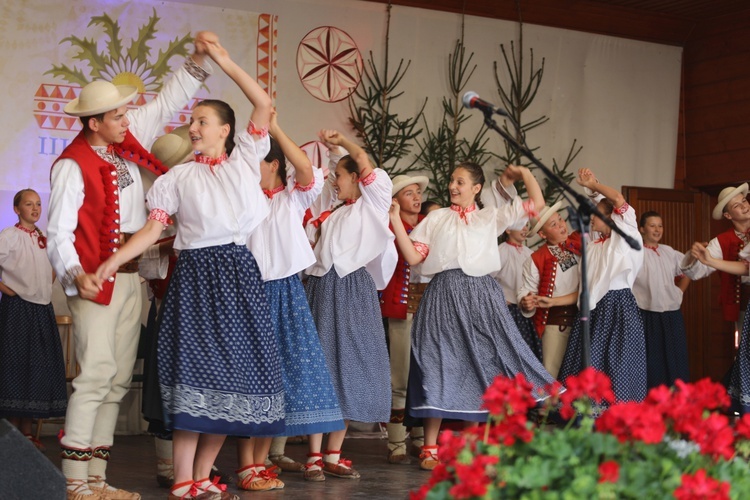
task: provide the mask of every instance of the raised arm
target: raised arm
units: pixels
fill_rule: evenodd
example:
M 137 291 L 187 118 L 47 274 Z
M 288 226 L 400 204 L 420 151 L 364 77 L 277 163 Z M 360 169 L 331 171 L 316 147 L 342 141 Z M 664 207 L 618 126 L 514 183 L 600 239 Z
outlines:
M 272 110 L 270 118 L 269 129 L 270 134 L 278 143 L 286 157 L 294 167 L 296 180 L 301 186 L 308 186 L 313 180 L 313 166 L 305 152 L 298 147 L 284 132 L 278 124 L 278 119 L 276 110 Z
M 271 99 L 268 95 L 249 74 L 234 62 L 230 57 L 228 53 L 220 44 L 217 40 L 209 39 L 204 42 L 208 54 L 217 64 L 239 87 L 253 105 L 254 109 L 251 115 L 251 120 L 257 128 L 261 129 L 269 125 L 271 114 L 273 108 Z
M 503 174 L 511 170 L 510 176 L 519 175 L 526 187 L 528 199 L 533 201 L 535 210 L 540 210 L 545 204 L 543 194 L 538 182 L 531 171 L 528 168 L 510 165 L 506 169 Z M 515 173 L 517 171 L 520 173 Z
M 390 220 L 396 240 L 398 246 L 406 261 L 411 265 L 415 265 L 421 263 L 425 258 L 415 247 L 406 230 L 400 217 L 400 206 L 396 200 L 393 200 L 389 213 Z
M 618 209 L 624 205 L 626 201 L 621 192 L 611 187 L 600 183 L 596 178 L 591 170 L 586 168 L 582 168 L 578 170 L 577 180 L 578 184 L 591 190 L 599 193 L 603 196 L 611 201 L 615 209 Z
M 359 145 L 351 141 L 338 131 L 334 130 L 321 130 L 319 136 L 322 142 L 327 145 L 340 146 L 348 150 L 351 157 L 357 164 L 359 169 L 359 176 L 361 180 L 374 171 L 367 154 Z

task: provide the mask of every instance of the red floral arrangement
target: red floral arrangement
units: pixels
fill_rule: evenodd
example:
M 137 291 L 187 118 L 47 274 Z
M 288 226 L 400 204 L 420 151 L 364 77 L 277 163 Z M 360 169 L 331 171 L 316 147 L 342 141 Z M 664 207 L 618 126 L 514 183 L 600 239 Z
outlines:
M 439 436 L 440 462 L 425 485 L 411 495 L 411 500 L 529 498 L 616 498 L 737 499 L 750 498 L 750 415 L 745 415 L 733 425 L 724 411 L 729 407 L 729 398 L 723 387 L 706 378 L 692 385 L 678 381 L 673 389 L 663 386 L 652 389 L 643 402 L 616 402 L 609 378 L 591 367 L 567 379 L 565 391 L 558 382 L 546 388 L 551 395 L 538 410 L 537 418 L 528 418 L 537 408 L 531 385 L 520 373 L 513 378 L 498 376 L 484 394 L 484 406 L 490 414 L 487 423 L 458 433 L 445 431 Z M 560 426 L 547 423 L 546 415 L 556 414 L 568 421 Z

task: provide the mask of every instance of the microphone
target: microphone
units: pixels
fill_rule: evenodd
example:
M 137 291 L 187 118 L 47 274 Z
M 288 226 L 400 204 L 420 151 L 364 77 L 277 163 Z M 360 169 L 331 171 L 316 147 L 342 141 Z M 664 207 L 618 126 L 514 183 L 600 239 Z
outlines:
M 462 101 L 465 108 L 470 109 L 478 109 L 485 113 L 489 112 L 490 113 L 508 117 L 510 118 L 510 116 L 505 110 L 490 103 L 480 98 L 476 92 L 468 91 L 463 96 Z

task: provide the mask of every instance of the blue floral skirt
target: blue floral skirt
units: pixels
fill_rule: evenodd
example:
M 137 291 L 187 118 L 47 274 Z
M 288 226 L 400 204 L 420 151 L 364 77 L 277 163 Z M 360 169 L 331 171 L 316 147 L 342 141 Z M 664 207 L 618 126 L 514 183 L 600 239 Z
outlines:
M 309 307 L 303 287 L 296 274 L 286 278 L 265 282 L 265 289 L 280 347 L 286 406 L 286 434 L 291 436 L 330 432 L 344 429 L 343 419 L 319 337 Z
M 388 422 L 390 418 L 391 401 L 390 368 L 384 328 L 375 284 L 369 273 L 363 267 L 340 279 L 333 267 L 324 277 L 309 277 L 305 287 L 311 311 L 316 324 L 321 344 L 344 419 L 362 422 Z
M 616 401 L 643 401 L 647 392 L 647 365 L 646 346 L 642 319 L 635 298 L 629 289 L 620 289 L 607 292 L 590 313 L 590 342 L 592 366 L 610 377 Z M 583 344 L 579 313 L 571 333 L 558 378 L 564 384 L 568 376 L 577 374 L 584 369 L 582 352 Z
M 22 418 L 45 418 L 65 416 L 67 406 L 67 390 L 64 360 L 60 338 L 52 304 L 42 305 L 29 302 L 18 296 L 3 295 L 0 301 L 0 416 Z
M 407 398 L 407 411 L 412 418 L 446 418 L 482 422 L 486 420 L 487 411 L 482 409 L 484 393 L 498 374 L 512 377 L 521 372 L 534 387 L 533 395 L 539 401 L 549 397 L 543 388 L 554 381 L 522 336 L 507 307 L 501 286 L 490 276 L 474 277 L 456 269 L 441 272 L 434 277 L 424 294 L 413 320 L 411 347 L 411 358 Z
M 162 307 L 158 337 L 158 374 L 164 408 L 165 428 L 207 433 L 243 436 L 271 436 L 284 434 L 284 394 L 279 349 L 259 269 L 250 251 L 243 245 L 227 245 L 181 251 Z

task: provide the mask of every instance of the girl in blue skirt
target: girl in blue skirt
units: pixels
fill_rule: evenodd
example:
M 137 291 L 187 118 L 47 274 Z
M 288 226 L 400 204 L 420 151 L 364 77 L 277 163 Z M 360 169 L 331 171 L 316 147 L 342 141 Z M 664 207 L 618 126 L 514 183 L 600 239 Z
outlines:
M 13 201 L 14 210 L 18 217 L 18 223 L 0 232 L 0 326 L 0 416 L 7 418 L 38 447 L 42 445 L 32 434 L 32 419 L 65 416 L 67 404 L 66 376 L 61 344 L 51 300 L 54 274 L 46 253 L 46 237 L 36 226 L 42 212 L 40 197 L 33 189 L 24 189 L 15 194 Z
M 587 247 L 590 314 L 590 341 L 592 366 L 610 377 L 616 401 L 640 401 L 645 398 L 647 390 L 646 375 L 647 371 L 646 350 L 643 325 L 636 301 L 631 289 L 643 262 L 643 250 L 633 250 L 621 236 L 614 232 L 598 217 L 592 216 L 591 229 L 596 235 Z M 642 241 L 634 209 L 628 205 L 620 192 L 598 182 L 590 169 L 579 169 L 577 180 L 598 203 L 597 208 L 627 234 L 637 241 Z M 564 384 L 567 377 L 583 370 L 582 344 L 582 333 L 580 322 L 576 321 L 571 333 L 558 378 Z
M 321 192 L 324 183 L 321 169 L 314 168 L 307 156 L 281 129 L 274 111 L 270 120 L 271 150 L 261 162 L 261 187 L 269 201 L 271 213 L 251 235 L 248 246 L 258 262 L 264 282 L 275 330 L 280 347 L 285 394 L 286 435 L 309 435 L 309 453 L 316 456 L 321 453 L 323 433 L 344 430 L 344 422 L 312 315 L 298 273 L 314 263 L 315 257 L 302 224 L 304 213 Z M 247 481 L 253 474 L 247 470 L 264 466 L 271 442 L 270 438 L 240 439 L 238 444 L 240 488 L 256 490 L 269 489 L 270 484 Z M 301 470 L 301 465 L 285 457 L 281 455 L 271 456 L 271 462 L 285 470 Z M 324 480 L 323 471 L 311 471 L 307 469 L 305 480 Z M 293 169 L 288 175 L 286 157 L 291 162 Z M 259 472 L 268 477 L 274 476 L 272 472 Z
M 680 270 L 680 264 L 684 255 L 671 247 L 660 243 L 664 230 L 661 216 L 655 210 L 642 213 L 639 224 L 639 230 L 643 238 L 643 265 L 633 285 L 633 292 L 640 310 L 644 328 L 647 354 L 647 385 L 649 389 L 663 384 L 672 387 L 677 379 L 689 382 L 689 372 L 686 332 L 681 307 L 683 293 L 691 281 Z
M 329 147 L 331 164 L 329 179 L 320 198 L 332 201 L 336 198 L 344 202 L 327 214 L 321 214 L 320 235 L 314 247 L 316 263 L 307 269 L 306 292 L 346 425 L 351 420 L 370 423 L 387 422 L 390 418 L 391 397 L 389 361 L 377 290 L 385 288 L 396 266 L 397 254 L 388 225 L 388 211 L 392 198 L 392 182 L 384 170 L 372 167 L 365 151 L 336 131 L 322 130 L 319 138 Z M 308 456 L 307 476 L 319 475 L 319 471 L 341 478 L 355 479 L 361 476 L 352 466 L 351 461 L 341 457 L 341 450 L 346 432 L 346 428 L 330 433 L 326 451 Z M 351 152 L 342 158 L 340 146 Z
M 412 349 L 407 396 L 407 411 L 410 416 L 424 419 L 425 441 L 420 458 L 420 468 L 431 471 L 438 463 L 437 439 L 442 419 L 448 418 L 474 422 L 486 422 L 487 411 L 482 408 L 482 396 L 497 375 L 501 374 L 511 377 L 522 372 L 534 387 L 534 395 L 539 401 L 547 397 L 542 388 L 554 381 L 520 333 L 508 309 L 502 288 L 491 276 L 502 267 L 495 241 L 508 228 L 523 225 L 536 208 L 544 207 L 542 192 L 532 173 L 527 168 L 510 166 L 502 174 L 512 181 L 523 179 L 531 201 L 523 202 L 518 198 L 501 207 L 483 209 L 479 197 L 485 180 L 482 168 L 474 163 L 466 162 L 458 165 L 452 173 L 449 186 L 451 207 L 432 211 L 408 236 L 401 221 L 397 203 L 392 205 L 390 218 L 399 247 L 410 265 L 420 264 L 421 274 L 432 279 L 423 296 L 413 320 L 411 345 Z
M 169 499 L 238 498 L 227 494 L 209 480 L 209 473 L 226 435 L 255 436 L 279 435 L 284 431 L 284 394 L 278 346 L 258 265 L 246 245 L 247 238 L 268 214 L 268 203 L 260 188 L 260 160 L 270 151 L 267 130 L 273 104 L 266 92 L 230 58 L 225 49 L 217 41 L 206 41 L 206 52 L 240 88 L 254 106 L 249 126 L 235 135 L 234 112 L 225 102 L 213 100 L 200 101 L 193 110 L 189 134 L 195 153 L 194 161 L 175 166 L 156 180 L 147 197 L 151 211 L 147 224 L 98 269 L 97 274 L 102 280 L 110 277 L 122 263 L 138 255 L 158 240 L 163 230 L 170 222 L 169 215 L 178 214 L 180 220 L 173 247 L 180 252 L 163 305 L 158 342 L 158 370 L 164 408 L 165 427 L 173 431 L 174 484 Z M 255 481 L 267 480 L 257 475 Z

